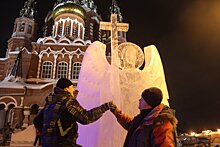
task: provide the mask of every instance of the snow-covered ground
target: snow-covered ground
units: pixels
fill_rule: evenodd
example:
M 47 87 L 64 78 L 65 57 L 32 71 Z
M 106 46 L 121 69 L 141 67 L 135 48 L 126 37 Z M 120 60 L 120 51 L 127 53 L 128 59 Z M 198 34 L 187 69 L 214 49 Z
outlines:
M 15 133 L 12 134 L 10 146 L 33 146 L 33 144 L 35 137 L 35 133 L 36 133 L 34 125 L 29 125 L 31 126 L 28 126 L 25 130 Z

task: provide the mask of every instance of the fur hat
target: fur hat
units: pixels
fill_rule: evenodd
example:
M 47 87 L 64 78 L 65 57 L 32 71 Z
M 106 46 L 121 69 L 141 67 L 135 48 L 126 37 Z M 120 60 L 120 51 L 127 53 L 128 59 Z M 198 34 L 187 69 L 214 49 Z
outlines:
M 146 89 L 142 92 L 141 97 L 142 95 L 142 97 L 146 102 L 148 104 L 154 108 L 155 107 L 161 104 L 161 103 L 163 96 L 162 92 L 159 88 L 153 87 L 150 88 Z
M 57 82 L 56 87 L 60 87 L 58 88 L 64 89 L 74 84 L 68 79 L 66 78 L 60 78 Z

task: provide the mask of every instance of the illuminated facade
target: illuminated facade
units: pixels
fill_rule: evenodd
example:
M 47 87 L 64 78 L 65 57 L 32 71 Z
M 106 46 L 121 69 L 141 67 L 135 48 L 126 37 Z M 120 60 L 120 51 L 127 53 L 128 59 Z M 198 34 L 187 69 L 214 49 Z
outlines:
M 23 8 L 20 12 L 20 16 L 15 20 L 13 33 L 11 37 L 8 41 L 8 47 L 5 59 L 0 57 L 0 98 L 1 114 L 3 110 L 7 112 L 8 118 L 5 122 L 0 122 L 0 125 L 9 121 L 14 128 L 16 125 L 25 127 L 31 124 L 34 116 L 37 112 L 39 107 L 43 107 L 45 97 L 52 92 L 54 85 L 59 78 L 64 77 L 70 79 L 76 86 L 83 56 L 87 48 L 92 42 L 97 40 L 107 44 L 107 49 L 106 55 L 110 55 L 110 50 L 108 47 L 110 44 L 110 36 L 108 31 L 103 31 L 99 30 L 99 24 L 102 19 L 97 12 L 97 7 L 92 0 L 57 0 L 52 11 L 49 11 L 45 19 L 45 23 L 43 37 L 36 39 L 37 25 L 35 21 L 35 8 L 36 2 L 33 0 L 27 0 L 25 3 Z M 122 20 L 119 7 L 116 4 L 110 7 L 111 11 L 117 11 L 117 12 L 121 22 Z M 119 43 L 127 41 L 125 33 L 119 32 Z

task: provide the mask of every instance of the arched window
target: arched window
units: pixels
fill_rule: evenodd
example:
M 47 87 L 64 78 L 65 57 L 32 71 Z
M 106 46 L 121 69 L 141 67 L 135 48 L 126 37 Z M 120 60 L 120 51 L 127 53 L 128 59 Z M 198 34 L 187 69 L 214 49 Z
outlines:
M 5 109 L 6 105 L 5 104 L 0 102 L 0 129 L 2 130 L 3 129 L 5 125 L 6 115 L 6 110 Z
M 17 30 L 17 22 L 14 27 L 13 33 L 14 32 Z
M 0 104 L 0 111 L 5 109 L 5 104 L 1 103 Z
M 90 23 L 90 36 L 94 35 L 93 34 L 93 30 L 94 28 L 93 23 Z
M 52 62 L 48 61 L 44 61 L 46 62 L 43 62 L 42 71 L 42 76 L 40 77 L 45 78 L 52 78 Z
M 67 63 L 62 61 L 63 62 L 59 62 L 58 65 L 57 79 L 58 78 L 67 78 L 68 66 L 68 64 Z
M 62 35 L 62 28 L 63 30 L 62 26 L 59 26 L 59 34 Z
M 66 35 L 70 35 L 70 26 L 66 26 Z
M 25 24 L 26 23 L 22 22 L 19 27 L 19 31 L 22 32 L 23 32 L 25 27 Z
M 77 35 L 76 34 L 76 26 L 74 26 L 73 29 L 73 36 Z
M 79 76 L 80 69 L 81 67 L 81 63 L 79 62 L 76 62 L 73 64 L 72 77 L 73 80 L 78 80 Z
M 16 106 L 15 105 L 11 103 L 11 105 L 9 102 L 8 108 L 6 112 L 7 116 L 6 124 L 9 125 L 10 123 L 10 126 L 13 122 L 14 110 L 12 109 Z
M 27 33 L 31 34 L 32 32 L 32 26 L 30 25 L 28 25 L 28 29 Z

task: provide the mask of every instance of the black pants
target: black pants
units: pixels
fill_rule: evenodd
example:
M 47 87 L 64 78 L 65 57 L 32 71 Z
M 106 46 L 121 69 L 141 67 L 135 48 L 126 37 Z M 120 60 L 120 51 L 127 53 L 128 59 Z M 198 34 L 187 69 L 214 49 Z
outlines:
M 39 141 L 38 145 L 41 145 L 41 136 L 40 135 L 36 135 L 35 140 L 33 146 L 36 146 L 39 139 Z

